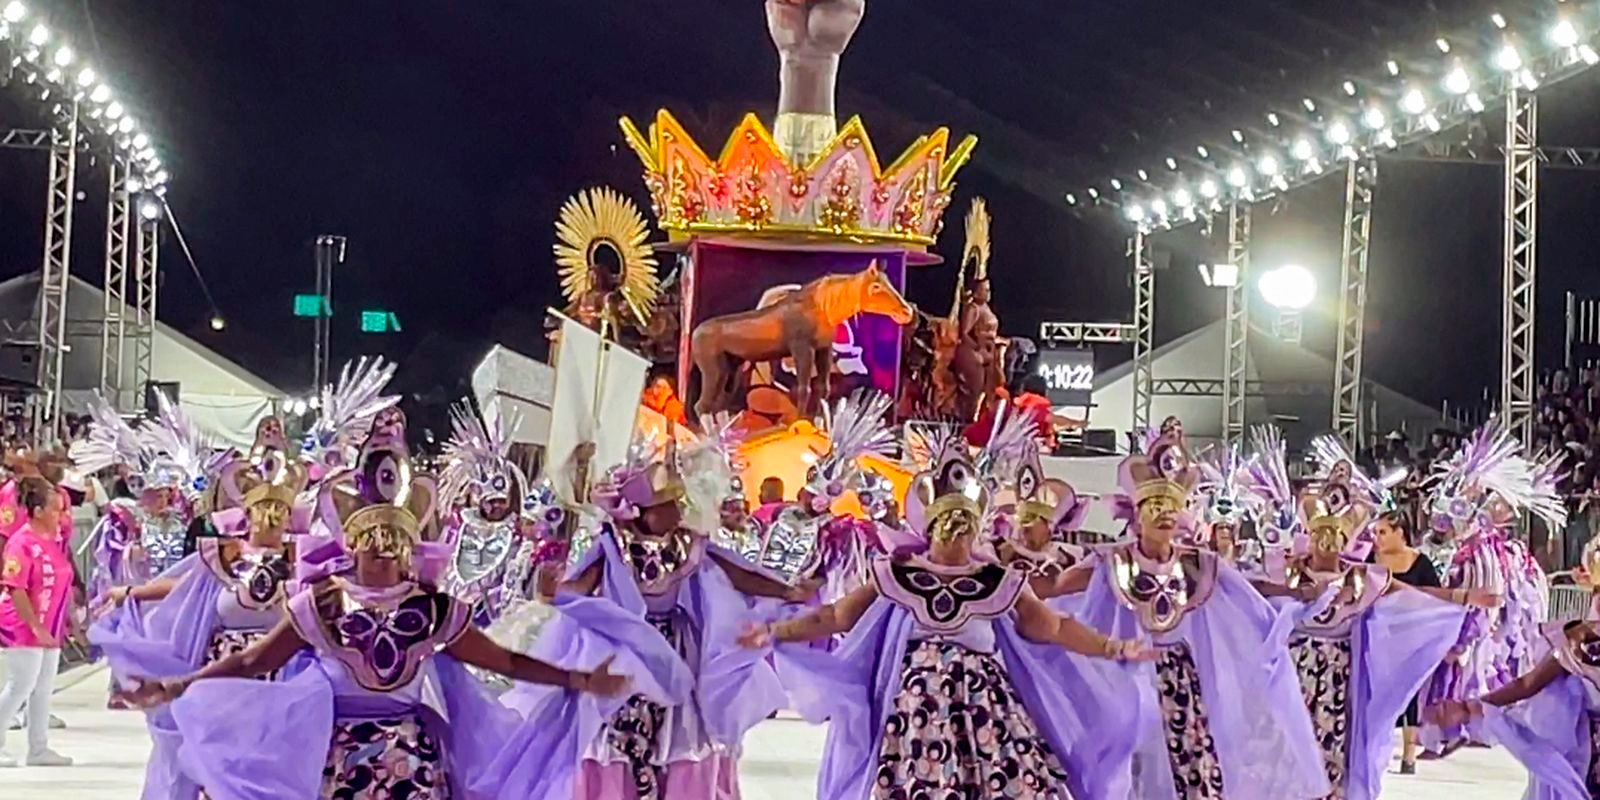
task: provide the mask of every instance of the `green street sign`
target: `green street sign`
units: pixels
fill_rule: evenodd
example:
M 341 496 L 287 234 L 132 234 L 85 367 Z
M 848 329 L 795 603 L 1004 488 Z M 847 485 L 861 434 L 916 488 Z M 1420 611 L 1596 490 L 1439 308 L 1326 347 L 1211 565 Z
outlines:
M 364 333 L 400 333 L 402 329 L 396 315 L 392 311 L 381 310 L 362 310 L 360 317 L 360 331 Z
M 294 316 L 308 318 L 332 316 L 331 303 L 327 297 L 317 294 L 295 294 L 294 299 L 293 310 Z

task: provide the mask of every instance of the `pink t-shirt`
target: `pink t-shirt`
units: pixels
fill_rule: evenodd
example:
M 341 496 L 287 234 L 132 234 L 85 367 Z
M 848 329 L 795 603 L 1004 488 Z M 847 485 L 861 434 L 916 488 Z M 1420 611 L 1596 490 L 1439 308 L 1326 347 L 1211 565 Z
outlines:
M 18 481 L 12 479 L 0 487 L 0 542 L 13 533 L 27 526 L 29 518 L 27 511 L 21 505 L 18 499 Z M 61 534 L 68 542 L 73 532 L 73 526 L 71 512 L 72 504 L 70 495 L 66 489 L 58 486 L 57 491 L 62 495 Z
M 62 541 L 43 538 L 30 526 L 14 532 L 8 537 L 0 564 L 0 589 L 4 589 L 4 596 L 0 598 L 0 645 L 11 647 L 37 647 L 41 644 L 18 614 L 11 596 L 12 590 L 21 589 L 25 591 L 48 632 L 59 640 L 65 632 L 67 616 L 66 612 L 73 590 L 73 566 Z

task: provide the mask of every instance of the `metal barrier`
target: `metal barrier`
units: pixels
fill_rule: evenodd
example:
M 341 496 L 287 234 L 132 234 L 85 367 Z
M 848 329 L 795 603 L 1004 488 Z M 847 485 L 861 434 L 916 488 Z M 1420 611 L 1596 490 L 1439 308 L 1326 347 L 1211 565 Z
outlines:
M 1588 615 L 1593 599 L 1593 592 L 1585 587 L 1570 585 L 1551 585 L 1550 590 L 1548 608 L 1548 620 L 1552 622 L 1566 622 L 1585 619 Z M 1552 580 L 1558 575 L 1564 575 L 1568 573 L 1558 573 L 1551 576 Z

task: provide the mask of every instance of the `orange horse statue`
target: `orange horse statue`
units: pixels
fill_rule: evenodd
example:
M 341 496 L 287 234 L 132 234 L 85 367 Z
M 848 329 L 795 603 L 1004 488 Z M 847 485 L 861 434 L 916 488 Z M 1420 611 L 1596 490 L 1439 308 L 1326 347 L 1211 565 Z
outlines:
M 796 375 L 794 404 L 800 416 L 812 415 L 815 403 L 826 403 L 833 364 L 832 347 L 837 326 L 858 313 L 881 314 L 904 326 L 914 318 L 912 309 L 874 260 L 862 273 L 821 276 L 766 307 L 707 319 L 694 328 L 691 339 L 691 355 L 701 375 L 700 395 L 694 407 L 698 416 L 731 409 L 740 363 L 777 362 L 791 357 Z

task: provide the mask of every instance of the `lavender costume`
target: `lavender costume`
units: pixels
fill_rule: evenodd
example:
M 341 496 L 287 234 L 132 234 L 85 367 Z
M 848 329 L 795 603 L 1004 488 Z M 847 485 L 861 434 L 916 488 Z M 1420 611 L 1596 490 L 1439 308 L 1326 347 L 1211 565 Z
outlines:
M 1335 575 L 1310 575 L 1331 584 L 1317 603 L 1308 605 L 1285 599 L 1285 605 L 1301 609 L 1288 652 L 1295 666 L 1335 797 L 1351 800 L 1373 800 L 1380 796 L 1382 779 L 1392 751 L 1394 722 L 1454 643 L 1467 609 L 1396 584 L 1388 571 L 1376 566 L 1353 564 Z
M 116 679 L 175 677 L 188 674 L 213 661 L 243 650 L 262 637 L 283 618 L 282 606 L 290 581 L 290 564 L 281 552 L 247 550 L 234 559 L 224 559 L 220 540 L 201 539 L 197 552 L 167 574 L 179 582 L 163 601 L 148 608 L 133 598 L 90 628 L 90 639 L 105 655 Z M 163 707 L 146 713 L 153 746 L 147 766 L 143 797 L 153 800 L 191 800 L 199 795 L 200 787 L 178 769 L 179 738 L 169 710 Z
M 1532 697 L 1505 708 L 1484 704 L 1483 729 L 1496 743 L 1506 748 L 1528 771 L 1531 777 L 1523 800 L 1593 800 L 1600 797 L 1600 634 L 1571 622 L 1565 628 L 1553 625 L 1546 631 L 1546 641 L 1552 648 L 1550 656 L 1566 672 Z
M 566 613 L 573 598 L 557 598 L 558 615 L 547 624 L 530 656 L 569 668 L 588 668 L 604 657 L 623 654 L 637 660 L 643 668 L 618 670 L 635 677 L 638 693 L 617 710 L 592 702 L 580 706 L 573 721 L 581 749 L 570 753 L 573 763 L 583 762 L 577 796 L 589 798 L 737 798 L 736 762 L 743 734 L 786 703 L 773 668 L 756 652 L 740 648 L 735 641 L 751 605 L 735 590 L 719 562 L 745 564 L 736 556 L 683 529 L 659 542 L 629 535 L 606 521 L 588 551 L 568 572 L 573 579 L 598 563 L 602 571 L 598 597 L 583 599 L 612 606 L 618 620 L 636 626 L 641 619 L 660 632 L 653 637 L 622 633 L 616 622 L 586 626 Z M 510 691 L 503 701 L 522 712 L 537 712 L 547 705 L 550 688 L 524 685 Z

